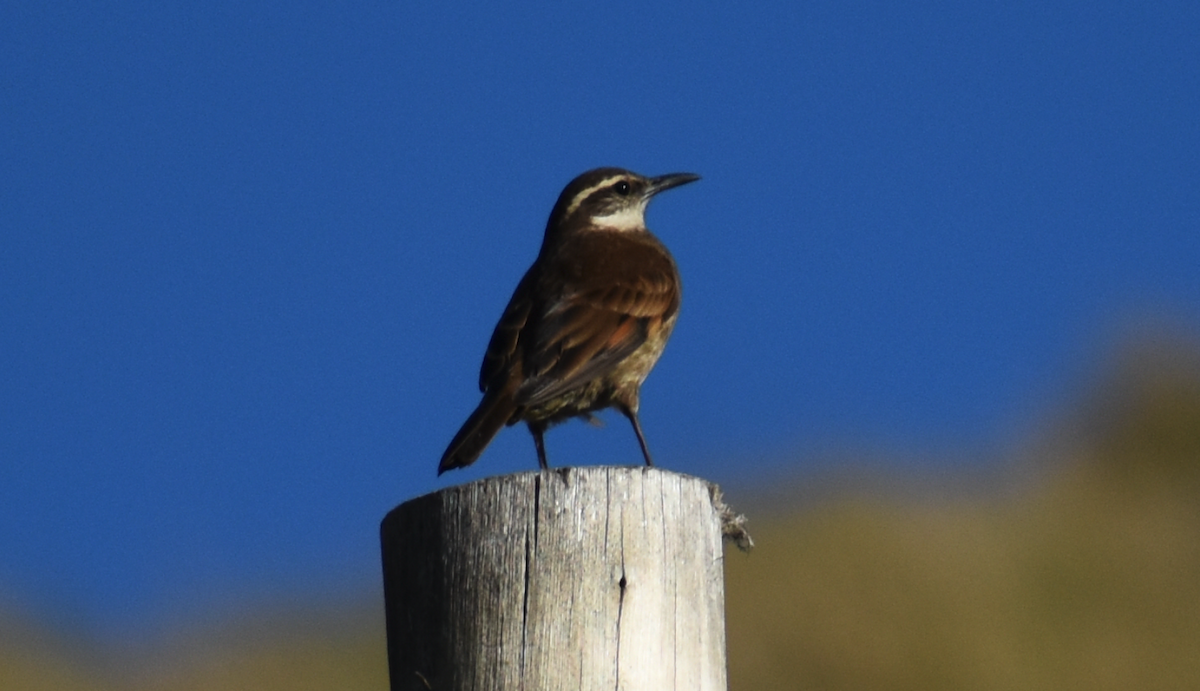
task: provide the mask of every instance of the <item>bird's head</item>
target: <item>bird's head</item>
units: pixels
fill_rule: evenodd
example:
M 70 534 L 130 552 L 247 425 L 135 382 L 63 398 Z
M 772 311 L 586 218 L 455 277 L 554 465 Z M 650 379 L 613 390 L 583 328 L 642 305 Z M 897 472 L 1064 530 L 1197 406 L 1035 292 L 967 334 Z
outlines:
M 551 214 L 547 228 L 547 238 L 572 230 L 591 228 L 621 231 L 634 231 L 645 230 L 644 213 L 650 199 L 660 192 L 700 179 L 698 175 L 687 173 L 676 173 L 652 177 L 647 177 L 619 168 L 597 168 L 580 175 L 570 182 L 562 192 Z

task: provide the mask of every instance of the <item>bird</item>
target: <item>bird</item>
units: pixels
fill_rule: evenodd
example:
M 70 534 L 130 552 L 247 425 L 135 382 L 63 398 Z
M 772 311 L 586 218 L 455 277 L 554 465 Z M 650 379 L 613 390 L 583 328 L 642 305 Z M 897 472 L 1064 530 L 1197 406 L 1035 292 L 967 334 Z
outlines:
M 540 469 L 549 469 L 543 436 L 549 427 L 574 417 L 594 420 L 593 413 L 611 406 L 631 422 L 647 466 L 654 465 L 638 418 L 640 387 L 658 360 L 676 323 L 681 301 L 681 282 L 675 260 L 662 242 L 646 228 L 644 214 L 651 199 L 662 192 L 701 179 L 690 172 L 647 177 L 621 168 L 603 167 L 581 173 L 564 188 L 550 213 L 537 257 L 517 285 L 491 336 L 480 368 L 479 387 L 484 396 L 446 448 L 438 467 L 438 474 L 473 464 L 503 427 L 524 421 L 533 437 Z

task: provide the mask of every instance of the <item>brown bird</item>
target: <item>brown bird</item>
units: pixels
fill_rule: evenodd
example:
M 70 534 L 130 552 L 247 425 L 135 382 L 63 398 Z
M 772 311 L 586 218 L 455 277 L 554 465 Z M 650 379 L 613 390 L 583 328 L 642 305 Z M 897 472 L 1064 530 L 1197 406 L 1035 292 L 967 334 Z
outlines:
M 481 366 L 479 385 L 484 398 L 452 440 L 439 463 L 438 473 L 472 464 L 502 427 L 524 420 L 533 436 L 540 468 L 548 468 L 543 436 L 548 427 L 576 416 L 590 418 L 593 412 L 613 406 L 630 420 L 648 467 L 652 461 L 638 418 L 640 386 L 657 361 L 676 322 L 681 296 L 681 283 L 674 260 L 662 243 L 645 226 L 644 213 L 651 198 L 660 192 L 700 179 L 696 174 L 678 173 L 649 178 L 618 168 L 600 168 L 583 173 L 566 186 L 551 212 L 539 254 L 519 283 L 493 333 Z

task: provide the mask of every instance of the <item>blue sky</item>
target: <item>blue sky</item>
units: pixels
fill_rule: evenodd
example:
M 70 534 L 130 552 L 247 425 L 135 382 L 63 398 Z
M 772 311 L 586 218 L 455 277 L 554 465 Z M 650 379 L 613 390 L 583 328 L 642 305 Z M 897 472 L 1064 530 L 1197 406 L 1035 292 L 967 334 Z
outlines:
M 732 483 L 790 464 L 801 470 L 828 448 L 961 452 L 964 461 L 1005 445 L 1066 403 L 1122 331 L 1148 317 L 1200 324 L 1200 9 L 1193 3 L 864 3 L 498 4 L 447 8 L 399 3 L 10 3 L 0 10 L 0 396 L 0 604 L 112 634 L 134 633 L 238 599 L 304 597 L 378 586 L 377 523 L 394 504 L 446 485 L 536 466 L 528 433 L 506 430 L 473 468 L 435 478 L 439 454 L 478 399 L 476 372 L 492 326 L 538 246 L 550 205 L 574 174 L 611 164 L 649 174 L 696 171 L 704 180 L 656 199 L 647 220 L 676 256 L 686 287 L 674 340 L 643 390 L 643 427 L 660 466 Z M 637 463 L 640 454 L 626 422 L 609 414 L 603 431 L 573 422 L 546 437 L 552 464 Z

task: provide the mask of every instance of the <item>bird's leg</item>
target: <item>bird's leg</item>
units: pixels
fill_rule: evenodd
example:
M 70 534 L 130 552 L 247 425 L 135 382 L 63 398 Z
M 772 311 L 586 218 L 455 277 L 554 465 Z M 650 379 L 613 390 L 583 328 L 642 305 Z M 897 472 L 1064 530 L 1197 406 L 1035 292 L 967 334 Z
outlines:
M 540 425 L 536 426 L 531 423 L 527 425 L 533 437 L 538 458 L 539 467 L 544 470 L 548 469 L 548 464 L 544 444 L 544 437 L 545 427 Z
M 644 437 L 636 411 L 627 405 L 618 405 L 618 409 L 628 418 L 632 425 L 645 459 L 646 466 L 651 467 L 654 465 Z

